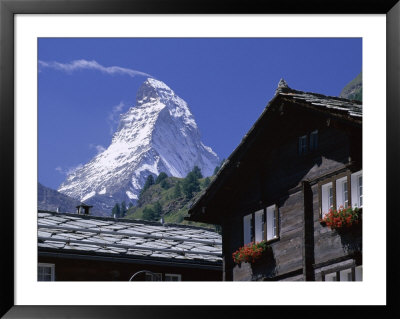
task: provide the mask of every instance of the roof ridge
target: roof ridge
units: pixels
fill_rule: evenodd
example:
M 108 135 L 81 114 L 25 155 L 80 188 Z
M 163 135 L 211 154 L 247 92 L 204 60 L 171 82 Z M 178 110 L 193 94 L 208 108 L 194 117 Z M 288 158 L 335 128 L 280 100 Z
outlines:
M 169 227 L 187 228 L 194 229 L 204 230 L 216 233 L 218 233 L 214 230 L 209 228 L 198 226 L 178 224 L 168 223 L 161 224 L 160 222 L 151 221 L 135 219 L 126 219 L 118 218 L 116 219 L 112 217 L 97 216 L 89 215 L 81 215 L 74 213 L 58 213 L 54 211 L 38 210 L 38 212 L 49 213 L 53 215 L 77 217 L 83 219 L 90 219 L 106 221 L 122 222 L 131 223 L 137 223 L 145 225 L 149 225 Z
M 279 94 L 285 95 L 288 93 L 304 94 L 308 94 L 323 98 L 327 98 L 335 100 L 348 102 L 354 104 L 358 106 L 362 106 L 362 102 L 357 100 L 352 100 L 336 96 L 325 95 L 320 93 L 310 92 L 302 91 L 290 88 L 285 88 L 276 93 L 278 94 L 276 95 L 281 95 Z

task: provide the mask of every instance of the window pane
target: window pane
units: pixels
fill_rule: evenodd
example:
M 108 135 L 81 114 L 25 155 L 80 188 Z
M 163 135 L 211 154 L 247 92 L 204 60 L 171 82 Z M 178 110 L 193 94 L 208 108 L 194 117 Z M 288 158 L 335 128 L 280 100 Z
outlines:
M 322 193 L 321 196 L 322 204 L 321 202 L 322 213 L 322 217 L 323 217 L 328 213 L 330 208 L 332 208 L 333 204 L 333 200 L 332 183 L 329 183 L 322 185 L 321 190 Z
M 264 227 L 263 219 L 264 211 L 263 209 L 258 211 L 255 214 L 255 241 L 258 242 L 262 241 L 264 239 L 263 235 Z
M 328 205 L 329 209 L 332 209 L 333 207 L 333 189 L 331 185 L 328 189 L 329 195 Z
M 340 207 L 347 208 L 348 206 L 348 187 L 347 176 L 336 180 L 336 208 L 339 209 Z M 332 191 L 332 196 L 333 194 L 333 189 Z
M 362 171 L 358 171 L 358 172 L 352 174 L 351 177 L 351 194 L 352 206 L 355 207 L 362 207 L 363 203 L 362 192 Z
M 252 237 L 251 228 L 252 218 L 252 214 L 250 214 L 243 217 L 243 232 L 244 236 L 243 241 L 244 239 L 244 245 L 245 245 L 251 242 Z
M 276 235 L 274 232 L 274 227 L 276 227 L 274 220 L 275 218 L 274 214 L 275 206 L 276 205 L 272 205 L 267 208 L 267 228 L 267 241 L 276 237 Z
M 300 137 L 299 138 L 299 154 L 303 154 L 307 152 L 307 136 L 305 135 Z

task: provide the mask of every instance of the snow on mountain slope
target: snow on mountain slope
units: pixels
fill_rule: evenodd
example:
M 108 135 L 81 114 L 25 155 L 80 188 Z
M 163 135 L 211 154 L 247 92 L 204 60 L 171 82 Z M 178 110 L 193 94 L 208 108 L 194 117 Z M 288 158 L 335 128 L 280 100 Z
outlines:
M 137 93 L 136 105 L 121 115 L 119 125 L 108 148 L 97 155 L 89 162 L 69 175 L 65 181 L 59 187 L 57 191 L 109 211 L 118 202 L 135 202 L 146 179 L 149 174 L 157 175 L 162 171 L 171 176 L 184 177 L 197 165 L 201 170 L 204 176 L 211 176 L 214 169 L 219 163 L 218 157 L 212 150 L 201 142 L 199 130 L 186 102 L 175 94 L 164 82 L 150 78 L 142 84 Z

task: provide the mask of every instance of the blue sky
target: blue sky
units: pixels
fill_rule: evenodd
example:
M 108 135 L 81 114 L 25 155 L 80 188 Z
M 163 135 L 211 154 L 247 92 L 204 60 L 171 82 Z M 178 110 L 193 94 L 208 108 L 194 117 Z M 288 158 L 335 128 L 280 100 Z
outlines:
M 335 96 L 339 95 L 342 88 L 362 70 L 362 39 L 252 38 L 130 38 L 62 39 L 40 38 L 38 48 L 38 174 L 39 182 L 46 186 L 57 189 L 69 171 L 87 162 L 111 142 L 112 132 L 117 128 L 119 115 L 134 105 L 137 90 L 148 74 L 164 82 L 188 103 L 200 130 L 203 142 L 210 147 L 222 158 L 227 158 L 256 120 L 273 95 L 280 78 L 284 78 L 291 88 Z

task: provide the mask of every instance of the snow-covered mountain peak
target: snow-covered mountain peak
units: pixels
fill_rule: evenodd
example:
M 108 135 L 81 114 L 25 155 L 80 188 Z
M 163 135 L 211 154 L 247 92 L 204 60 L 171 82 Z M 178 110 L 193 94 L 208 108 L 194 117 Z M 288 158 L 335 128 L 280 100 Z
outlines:
M 219 162 L 217 155 L 208 147 L 201 142 L 200 133 L 193 116 L 186 102 L 174 93 L 174 91 L 161 81 L 149 77 L 142 85 L 137 92 L 136 105 L 120 116 L 120 122 L 109 147 L 71 175 L 59 186 L 59 191 L 93 205 L 100 203 L 103 209 L 111 209 L 117 201 L 135 202 L 145 181 L 149 174 L 156 175 L 163 171 L 171 176 L 184 177 L 192 170 L 195 165 L 200 168 L 204 176 L 210 176 Z

